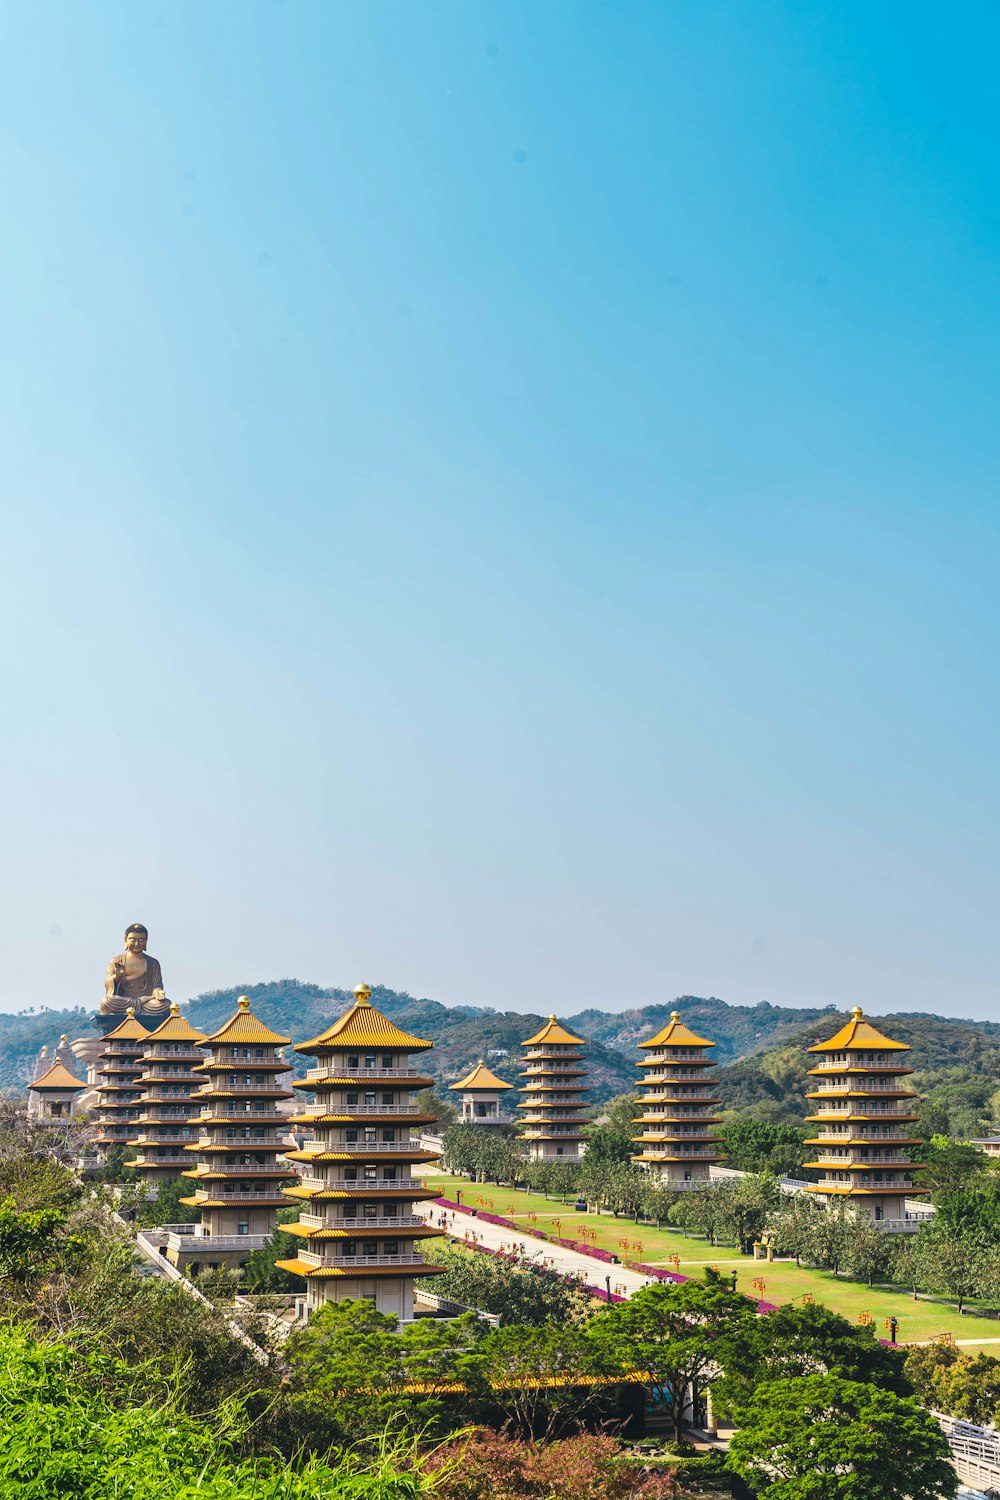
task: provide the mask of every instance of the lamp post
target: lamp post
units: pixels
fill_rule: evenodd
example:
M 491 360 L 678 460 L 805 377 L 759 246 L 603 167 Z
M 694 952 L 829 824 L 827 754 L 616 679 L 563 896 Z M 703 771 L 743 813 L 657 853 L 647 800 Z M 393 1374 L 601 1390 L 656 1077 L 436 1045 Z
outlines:
M 606 1275 L 607 1302 L 610 1306 L 611 1300 L 611 1283 L 610 1274 Z

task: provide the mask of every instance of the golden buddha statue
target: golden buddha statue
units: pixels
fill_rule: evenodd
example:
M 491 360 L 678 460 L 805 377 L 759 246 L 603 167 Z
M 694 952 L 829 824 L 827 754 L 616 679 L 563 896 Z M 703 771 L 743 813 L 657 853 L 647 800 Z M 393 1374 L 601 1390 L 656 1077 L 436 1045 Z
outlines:
M 167 1017 L 170 1006 L 164 991 L 162 973 L 159 961 L 145 952 L 149 932 L 142 924 L 134 923 L 127 928 L 124 939 L 125 950 L 110 961 L 106 977 L 105 992 L 95 1024 L 103 1031 L 110 1029 L 121 1021 L 132 1007 L 139 1021 L 158 1023 Z

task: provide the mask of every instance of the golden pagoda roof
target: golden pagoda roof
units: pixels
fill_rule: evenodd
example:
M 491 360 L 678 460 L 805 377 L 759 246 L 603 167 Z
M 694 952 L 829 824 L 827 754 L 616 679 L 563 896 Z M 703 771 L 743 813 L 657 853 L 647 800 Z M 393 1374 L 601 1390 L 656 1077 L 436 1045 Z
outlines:
M 908 1044 L 889 1039 L 869 1022 L 863 1019 L 863 1013 L 861 1007 L 855 1007 L 851 1013 L 851 1019 L 831 1038 L 825 1042 L 815 1044 L 806 1049 L 812 1052 L 839 1051 L 851 1049 L 863 1049 L 875 1046 L 885 1049 L 898 1050 L 910 1050 Z
M 522 1046 L 530 1046 L 542 1043 L 585 1045 L 585 1040 L 572 1034 L 558 1022 L 553 1013 L 543 1028 L 534 1036 L 524 1041 Z
M 34 1090 L 51 1089 L 55 1090 L 82 1089 L 86 1087 L 85 1083 L 74 1077 L 62 1063 L 55 1062 L 43 1076 L 31 1084 L 28 1088 Z
M 361 983 L 355 989 L 356 1000 L 349 1010 L 316 1038 L 296 1046 L 295 1051 L 310 1053 L 317 1049 L 357 1046 L 393 1047 L 408 1051 L 426 1050 L 432 1047 L 432 1043 L 415 1037 L 403 1031 L 370 1004 L 370 987 Z
M 109 1041 L 118 1039 L 137 1040 L 141 1041 L 147 1039 L 152 1033 L 135 1018 L 134 1008 L 129 1007 L 126 1017 L 118 1026 L 105 1034 L 104 1040 Z
M 170 1015 L 150 1034 L 152 1039 L 161 1040 L 188 1041 L 198 1044 L 205 1041 L 205 1035 L 192 1026 L 181 1014 L 179 1005 L 175 1003 L 170 1006 Z
M 667 1045 L 676 1046 L 716 1046 L 715 1042 L 697 1036 L 681 1023 L 679 1012 L 675 1010 L 671 1014 L 670 1023 L 652 1038 L 638 1044 L 639 1048 L 653 1048 Z
M 462 1080 L 449 1086 L 453 1090 L 506 1090 L 514 1087 L 497 1077 L 485 1064 L 481 1058 L 471 1072 Z
M 250 1000 L 246 995 L 238 998 L 238 1009 L 228 1021 L 217 1031 L 203 1039 L 206 1045 L 214 1045 L 222 1043 L 254 1043 L 280 1046 L 289 1042 L 291 1038 L 280 1035 L 269 1028 L 250 1011 Z

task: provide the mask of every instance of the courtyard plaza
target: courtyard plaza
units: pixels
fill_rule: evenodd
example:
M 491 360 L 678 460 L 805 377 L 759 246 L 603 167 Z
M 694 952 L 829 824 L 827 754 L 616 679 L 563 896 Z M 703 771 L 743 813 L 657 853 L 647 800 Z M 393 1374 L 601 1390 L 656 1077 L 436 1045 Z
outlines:
M 628 1259 L 698 1278 L 709 1265 L 728 1275 L 735 1270 L 737 1290 L 748 1296 L 779 1305 L 813 1299 L 854 1322 L 871 1319 L 878 1337 L 888 1337 L 888 1319 L 897 1318 L 897 1341 L 902 1344 L 925 1343 L 945 1335 L 969 1352 L 1000 1353 L 1000 1320 L 971 1313 L 959 1315 L 955 1307 L 920 1296 L 916 1301 L 907 1290 L 878 1286 L 872 1289 L 859 1282 L 783 1259 L 768 1262 L 741 1255 L 734 1245 L 711 1246 L 703 1237 L 603 1213 L 575 1212 L 572 1197 L 564 1204 L 540 1194 L 480 1183 L 445 1174 L 424 1172 L 426 1186 L 438 1188 L 440 1196 L 471 1208 L 512 1219 L 521 1229 L 520 1235 L 459 1213 L 447 1228 L 459 1244 L 469 1230 L 492 1250 L 524 1241 L 529 1253 L 573 1274 L 584 1268 L 587 1283 L 603 1290 L 609 1275 L 613 1292 L 621 1287 L 626 1296 L 649 1280 L 621 1265 L 608 1264 L 529 1237 L 534 1231 L 579 1242 L 582 1228 L 588 1230 L 588 1244 Z M 426 1209 L 437 1217 L 440 1211 L 432 1202 Z

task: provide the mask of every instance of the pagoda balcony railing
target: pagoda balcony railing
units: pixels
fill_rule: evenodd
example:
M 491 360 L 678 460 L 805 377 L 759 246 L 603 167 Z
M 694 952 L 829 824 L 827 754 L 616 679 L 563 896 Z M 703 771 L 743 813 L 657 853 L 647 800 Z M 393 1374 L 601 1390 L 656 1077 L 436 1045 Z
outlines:
M 209 1107 L 202 1108 L 196 1119 L 202 1121 L 223 1117 L 252 1122 L 283 1122 L 287 1118 L 273 1106 L 263 1110 L 237 1110 L 226 1104 L 222 1104 L 215 1108 Z
M 314 1104 L 306 1107 L 304 1112 L 311 1115 L 321 1115 L 331 1113 L 353 1117 L 374 1117 L 390 1115 L 416 1115 L 422 1112 L 416 1104 L 396 1105 L 367 1105 Z
M 334 1065 L 308 1069 L 305 1075 L 305 1080 L 318 1082 L 328 1079 L 348 1078 L 352 1080 L 379 1079 L 415 1079 L 425 1076 L 421 1070 L 413 1068 L 365 1068 Z
M 847 1130 L 840 1132 L 831 1132 L 828 1127 L 817 1139 L 823 1146 L 833 1146 L 841 1140 L 861 1140 L 867 1145 L 913 1144 L 913 1138 L 903 1133 L 898 1133 L 876 1136 L 866 1136 L 859 1130 Z
M 390 1152 L 402 1150 L 420 1150 L 420 1142 L 410 1139 L 403 1139 L 395 1141 L 361 1142 L 350 1142 L 331 1140 L 324 1148 L 336 1152 L 342 1151 L 364 1155 L 374 1152 Z
M 319 1268 L 349 1271 L 355 1268 L 382 1266 L 422 1266 L 426 1264 L 424 1258 L 418 1254 L 404 1255 L 400 1254 L 390 1255 L 361 1255 L 354 1257 L 332 1257 L 325 1259 L 308 1251 L 300 1251 L 299 1257 L 303 1262 Z
M 896 1120 L 907 1121 L 912 1114 L 912 1110 L 906 1107 L 890 1108 L 880 1101 L 873 1102 L 869 1108 L 864 1103 L 850 1104 L 846 1101 L 836 1108 L 821 1108 L 815 1110 L 814 1117 L 817 1122 L 833 1121 L 844 1122 L 849 1114 L 870 1113 L 876 1115 L 880 1121 L 890 1122 Z
M 421 1216 L 414 1214 L 401 1214 L 396 1216 L 372 1218 L 358 1215 L 332 1218 L 303 1212 L 299 1217 L 300 1223 L 306 1226 L 319 1229 L 349 1229 L 353 1232 L 362 1231 L 366 1228 L 397 1228 L 404 1229 L 425 1227 L 426 1222 Z
M 285 1177 L 290 1169 L 281 1162 L 276 1161 L 268 1163 L 260 1163 L 235 1165 L 228 1162 L 213 1163 L 208 1169 L 214 1174 L 220 1173 L 237 1178 L 248 1178 L 253 1176 L 266 1174 L 277 1177 Z M 186 1158 L 188 1166 L 193 1170 L 197 1164 L 193 1154 Z M 201 1163 L 202 1167 L 209 1164 Z
M 221 1135 L 201 1135 L 197 1137 L 196 1145 L 202 1149 L 222 1146 L 246 1152 L 261 1151 L 266 1152 L 287 1150 L 287 1143 L 283 1135 L 276 1139 L 274 1135 L 267 1137 L 227 1137 Z
M 867 1191 L 876 1191 L 880 1188 L 911 1189 L 918 1186 L 912 1178 L 884 1172 L 872 1171 L 869 1163 L 868 1167 L 857 1167 L 853 1169 L 850 1183 L 842 1185 L 854 1188 L 861 1187 Z M 822 1188 L 838 1185 L 836 1178 L 827 1177 L 815 1186 Z M 843 1171 L 842 1165 L 835 1170 Z M 834 1170 L 831 1165 L 827 1170 Z M 828 1164 L 821 1164 L 826 1168 Z M 860 1176 L 862 1180 L 858 1182 Z
M 683 1057 L 672 1055 L 668 1051 L 658 1050 L 648 1052 L 647 1060 L 661 1066 L 669 1066 L 673 1068 L 682 1068 L 697 1062 L 705 1062 L 709 1060 L 704 1050 L 696 1051 L 690 1051 Z
M 652 1068 L 641 1080 L 641 1084 L 669 1084 L 675 1080 L 685 1083 L 697 1081 L 713 1085 L 718 1081 L 711 1077 L 706 1077 L 704 1069 L 697 1069 L 685 1068 L 677 1065 L 671 1067 L 669 1072 L 662 1076 Z M 657 1064 L 657 1068 L 665 1068 L 666 1064 Z
M 893 1095 L 897 1097 L 913 1097 L 912 1092 L 901 1088 L 899 1083 L 877 1084 L 862 1078 L 851 1083 L 839 1084 L 828 1083 L 818 1079 L 816 1092 L 822 1090 L 823 1094 L 853 1094 L 857 1095 L 882 1094 Z
M 840 1153 L 827 1151 L 820 1155 L 819 1160 L 821 1166 L 853 1166 L 864 1167 L 872 1165 L 901 1165 L 906 1159 L 896 1154 L 869 1154 L 866 1158 L 855 1154 Z
M 220 1191 L 222 1186 L 207 1188 L 201 1184 L 190 1196 L 197 1196 L 202 1204 L 211 1201 L 218 1201 L 223 1202 L 225 1206 L 243 1204 L 266 1202 L 280 1196 L 280 1190 L 262 1188 L 260 1192 L 239 1194 Z
M 215 1235 L 202 1232 L 196 1227 L 193 1234 L 183 1235 L 171 1232 L 166 1235 L 167 1244 L 170 1248 L 179 1250 L 205 1252 L 229 1250 L 243 1250 L 247 1252 L 262 1249 L 269 1237 L 269 1233 L 259 1233 L 239 1235 Z
M 144 1151 L 140 1150 L 139 1155 L 136 1159 L 136 1165 L 139 1169 L 155 1167 L 169 1167 L 176 1166 L 186 1168 L 190 1166 L 190 1158 L 186 1157 L 174 1156 L 165 1157 L 156 1155 L 151 1155 L 148 1150 Z

